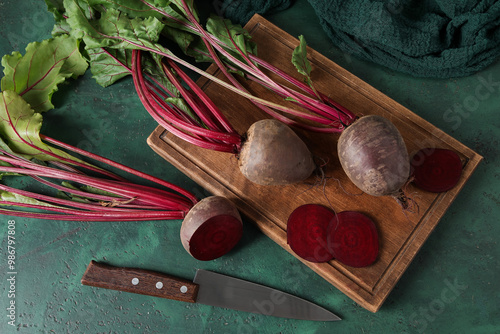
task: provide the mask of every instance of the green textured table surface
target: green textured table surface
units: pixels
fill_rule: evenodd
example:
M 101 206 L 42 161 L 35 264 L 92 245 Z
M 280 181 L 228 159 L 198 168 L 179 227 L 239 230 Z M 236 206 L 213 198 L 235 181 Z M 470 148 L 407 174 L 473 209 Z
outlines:
M 379 311 L 374 314 L 360 307 L 265 236 L 246 220 L 243 239 L 230 254 L 210 262 L 196 261 L 185 252 L 179 240 L 180 221 L 159 222 L 89 223 L 38 220 L 15 218 L 16 252 L 16 273 L 11 281 L 7 263 L 7 236 L 10 217 L 0 215 L 0 333 L 335 333 L 500 333 L 500 249 L 497 238 L 500 233 L 500 147 L 500 62 L 471 77 L 443 80 L 414 78 L 357 60 L 332 45 L 318 23 L 315 14 L 306 1 L 299 0 L 289 9 L 266 18 L 294 36 L 304 34 L 310 46 L 482 155 L 484 159 Z M 200 198 L 210 195 L 153 152 L 146 144 L 146 138 L 157 126 L 140 104 L 129 78 L 105 89 L 97 85 L 88 72 L 84 77 L 65 85 L 53 97 L 56 109 L 45 114 L 43 133 L 171 181 L 193 192 Z M 334 312 L 344 319 L 340 322 L 312 322 L 277 318 L 84 286 L 80 284 L 81 277 L 91 259 L 115 265 L 155 270 L 191 279 L 197 268 L 212 270 L 277 288 L 312 301 Z M 0 1 L 0 54 L 22 51 L 27 43 L 50 37 L 53 20 L 42 1 Z M 15 300 L 14 326 L 9 324 L 9 305 Z M 203 11 L 216 10 L 218 1 L 203 4 Z M 14 286 L 15 296 L 8 296 Z

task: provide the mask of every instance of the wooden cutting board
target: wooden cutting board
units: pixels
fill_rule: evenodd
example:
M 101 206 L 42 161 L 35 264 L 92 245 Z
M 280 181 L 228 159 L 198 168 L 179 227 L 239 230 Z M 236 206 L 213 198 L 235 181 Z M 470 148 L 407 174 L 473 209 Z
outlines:
M 404 211 L 393 198 L 364 195 L 348 180 L 339 163 L 336 152 L 337 134 L 319 134 L 296 131 L 308 145 L 315 156 L 326 162 L 324 182 L 314 176 L 300 184 L 285 186 L 259 186 L 248 181 L 239 173 L 236 156 L 201 149 L 178 139 L 159 126 L 149 137 L 147 142 L 160 155 L 211 193 L 227 197 L 236 203 L 240 211 L 258 226 L 261 231 L 290 253 L 295 255 L 287 244 L 286 237 L 287 219 L 293 210 L 303 204 L 316 203 L 332 207 L 335 211 L 353 210 L 361 212 L 372 218 L 376 223 L 380 239 L 380 256 L 373 265 L 363 268 L 352 268 L 341 264 L 335 260 L 320 264 L 301 261 L 356 302 L 370 311 L 377 312 L 418 251 L 482 159 L 481 156 L 331 61 L 309 48 L 309 58 L 313 66 L 312 77 L 317 88 L 358 115 L 378 114 L 390 119 L 403 135 L 410 157 L 421 148 L 434 147 L 453 149 L 460 155 L 464 165 L 462 178 L 455 188 L 445 193 L 435 194 L 419 190 L 410 184 L 405 192 L 418 203 L 418 210 Z M 259 56 L 267 61 L 300 78 L 290 61 L 292 51 L 299 44 L 297 40 L 256 14 L 246 26 L 258 46 Z M 248 101 L 203 78 L 197 82 L 220 108 L 238 131 L 243 134 L 252 123 L 267 116 Z M 245 84 L 249 89 L 260 96 L 277 101 L 268 91 L 253 84 Z M 222 78 L 221 74 L 213 65 L 208 71 Z

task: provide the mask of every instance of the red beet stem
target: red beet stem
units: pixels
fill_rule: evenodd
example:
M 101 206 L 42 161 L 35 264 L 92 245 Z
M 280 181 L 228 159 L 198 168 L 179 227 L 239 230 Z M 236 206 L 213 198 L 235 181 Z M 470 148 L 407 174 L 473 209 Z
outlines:
M 133 81 L 139 97 L 143 105 L 150 114 L 162 127 L 171 132 L 176 136 L 199 147 L 225 152 L 236 153 L 241 142 L 241 138 L 238 134 L 212 130 L 187 122 L 176 116 L 176 112 L 170 109 L 164 104 L 158 103 L 159 98 L 154 95 L 152 90 L 149 89 L 143 76 L 141 66 L 141 50 L 133 50 L 132 69 Z M 174 76 L 169 78 L 174 80 L 172 83 L 182 89 Z M 205 110 L 198 110 L 198 114 L 203 114 Z M 194 102 L 190 107 L 197 108 Z M 189 95 L 185 95 L 189 102 Z M 212 139 L 218 140 L 215 143 Z
M 168 60 L 168 63 L 181 78 L 190 88 L 195 94 L 195 96 L 199 98 L 211 113 L 210 116 L 214 116 L 215 118 L 221 125 L 223 130 L 227 131 L 228 133 L 232 133 L 236 134 L 235 130 L 219 109 L 215 104 L 197 84 L 184 72 L 180 68 L 176 63 L 171 60 Z M 185 96 L 186 98 L 190 95 L 186 94 L 182 96 Z M 239 139 L 239 135 L 237 138 Z
M 141 204 L 151 205 L 159 209 L 178 210 L 187 211 L 192 207 L 193 203 L 189 200 L 176 194 L 167 191 L 126 182 L 99 178 L 40 165 L 29 161 L 20 160 L 0 155 L 0 160 L 19 167 L 6 167 L 2 166 L 1 171 L 9 173 L 17 173 L 23 175 L 46 177 L 54 179 L 62 179 L 75 182 L 86 185 L 130 199 L 134 198 L 134 203 Z
M 19 217 L 49 220 L 78 221 L 93 221 L 114 222 L 133 221 L 170 220 L 181 219 L 185 216 L 185 212 L 181 211 L 134 211 L 114 213 L 98 211 L 91 212 L 89 211 L 82 211 L 60 208 L 59 209 L 44 207 L 39 205 L 21 204 L 17 202 L 2 201 L 3 205 L 19 206 L 34 209 L 40 209 L 45 212 L 33 212 L 13 210 L 0 208 L 0 214 Z M 49 211 L 60 213 L 46 213 Z
M 41 138 L 47 142 L 73 152 L 94 160 L 116 168 L 146 180 L 151 181 L 158 184 L 175 191 L 189 199 L 194 204 L 198 203 L 198 199 L 191 193 L 176 185 L 132 168 L 109 159 L 90 152 L 86 151 L 44 135 L 40 135 Z

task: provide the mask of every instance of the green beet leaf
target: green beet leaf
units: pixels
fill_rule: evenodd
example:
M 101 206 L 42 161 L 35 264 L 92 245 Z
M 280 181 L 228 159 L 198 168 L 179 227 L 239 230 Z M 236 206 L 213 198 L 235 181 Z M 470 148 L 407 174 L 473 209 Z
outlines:
M 13 153 L 24 156 L 29 159 L 35 158 L 41 161 L 55 161 L 60 160 L 46 153 L 40 151 L 40 149 L 46 151 L 51 152 L 70 160 L 79 162 L 83 162 L 65 152 L 46 144 L 40 139 L 40 129 L 42 125 L 43 116 L 39 113 L 35 112 L 25 100 L 14 91 L 7 90 L 0 93 L 0 135 Z
M 67 35 L 62 35 L 54 38 L 28 44 L 24 56 L 17 52 L 7 55 L 2 58 L 2 64 L 4 68 L 4 76 L 1 81 L 1 90 L 12 90 L 22 96 L 24 100 L 30 104 L 35 111 L 40 112 L 46 111 L 54 108 L 51 98 L 59 85 L 68 78 L 75 78 L 84 74 L 88 66 L 88 64 L 79 51 L 79 42 L 73 38 Z
M 0 190 L 0 205 L 7 205 L 2 202 L 8 202 L 26 204 L 42 206 L 47 207 L 57 207 L 57 206 L 44 202 L 38 200 L 33 198 L 14 193 L 13 193 L 6 191 Z
M 162 16 L 161 11 L 166 10 L 162 7 L 168 5 L 170 1 L 166 0 L 157 1 L 148 0 L 144 1 L 138 0 L 130 1 L 132 0 L 78 0 L 78 2 L 86 3 L 96 9 L 102 12 L 100 8 L 104 7 L 107 10 L 111 8 L 119 10 L 121 12 L 126 13 L 130 18 L 140 17 L 144 18 L 151 17 L 161 18 Z M 157 11 L 149 6 L 155 6 L 160 11 Z
M 65 17 L 65 11 L 63 3 L 63 0 L 45 0 L 48 11 L 53 14 L 55 23 L 52 32 L 52 36 L 58 36 L 62 34 L 69 34 L 71 29 L 67 23 Z
M 171 94 L 168 95 L 175 97 L 180 97 L 180 94 L 177 89 L 172 83 L 166 76 L 163 70 L 163 57 L 157 54 L 153 53 L 149 53 L 142 56 L 141 62 L 143 71 L 160 84 Z
M 93 77 L 99 85 L 106 87 L 111 85 L 120 79 L 132 73 L 128 70 L 131 66 L 132 49 L 112 49 L 96 48 L 87 50 L 90 58 L 90 69 L 93 75 Z
M 244 29 L 240 25 L 234 24 L 229 20 L 216 16 L 212 16 L 207 20 L 206 27 L 207 31 L 209 32 L 219 39 L 234 56 L 241 58 L 240 53 L 241 52 L 246 55 L 249 54 L 257 54 L 257 47 L 255 43 L 251 41 L 251 35 Z
M 58 197 L 61 198 L 68 199 L 79 202 L 84 203 L 88 203 L 91 201 L 87 197 L 71 193 L 71 190 L 75 190 L 82 191 L 92 194 L 104 195 L 112 197 L 120 197 L 115 194 L 98 188 L 84 185 L 82 186 L 78 186 L 66 181 L 64 181 L 60 184 L 68 189 L 68 191 L 58 191 Z
M 211 62 L 213 61 L 209 54 L 208 50 L 201 37 L 193 34 L 192 32 L 183 31 L 184 28 L 177 28 L 169 24 L 170 25 L 163 30 L 162 35 L 168 38 L 176 43 L 179 47 L 182 52 L 186 55 L 194 58 L 196 62 Z
M 154 2 L 157 4 L 163 5 L 164 8 L 166 4 L 166 3 L 175 4 L 180 12 L 187 17 L 188 17 L 188 15 L 184 8 L 182 0 L 172 0 L 168 1 L 164 0 L 155 0 Z M 187 4 L 188 8 L 198 22 L 199 22 L 199 18 L 198 17 L 197 12 L 194 6 L 194 0 L 185 0 L 186 4 Z
M 294 50 L 292 54 L 292 62 L 296 68 L 298 72 L 306 77 L 307 82 L 311 81 L 310 80 L 310 74 L 312 70 L 311 64 L 307 58 L 307 46 L 305 38 L 300 34 L 299 39 L 300 43 Z
M 14 154 L 10 148 L 0 136 L 0 149 L 10 154 Z M 19 174 L 15 173 L 0 172 L 0 179 L 5 175 L 17 175 Z M 8 163 L 3 161 L 0 161 L 0 166 L 10 166 L 12 165 Z
M 45 1 L 48 11 L 54 14 L 61 15 L 64 13 L 64 9 L 63 0 L 45 0 Z
M 130 18 L 122 12 L 114 8 L 107 8 L 91 18 L 88 18 L 85 13 L 84 8 L 80 7 L 80 2 L 75 0 L 64 0 L 66 11 L 69 16 L 67 20 L 72 29 L 71 34 L 78 39 L 83 39 L 87 49 L 104 48 L 131 49 L 139 49 L 156 52 L 168 52 L 167 50 L 156 43 L 164 26 L 159 20 L 154 17 L 140 18 L 142 17 Z
M 303 35 L 299 35 L 299 44 L 294 50 L 292 54 L 292 58 L 291 60 L 298 72 L 304 76 L 304 81 L 312 90 L 319 100 L 322 100 L 321 96 L 315 88 L 312 80 L 310 75 L 312 70 L 311 64 L 307 57 L 307 46 L 306 41 Z

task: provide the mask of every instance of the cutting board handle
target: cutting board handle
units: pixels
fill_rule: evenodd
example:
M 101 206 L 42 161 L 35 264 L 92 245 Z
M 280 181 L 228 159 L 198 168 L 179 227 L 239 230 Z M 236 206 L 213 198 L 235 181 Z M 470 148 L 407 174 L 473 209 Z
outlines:
M 92 260 L 88 266 L 81 280 L 81 284 L 96 287 L 159 297 L 192 303 L 196 302 L 199 286 L 191 281 L 160 273 L 147 270 L 112 266 Z

